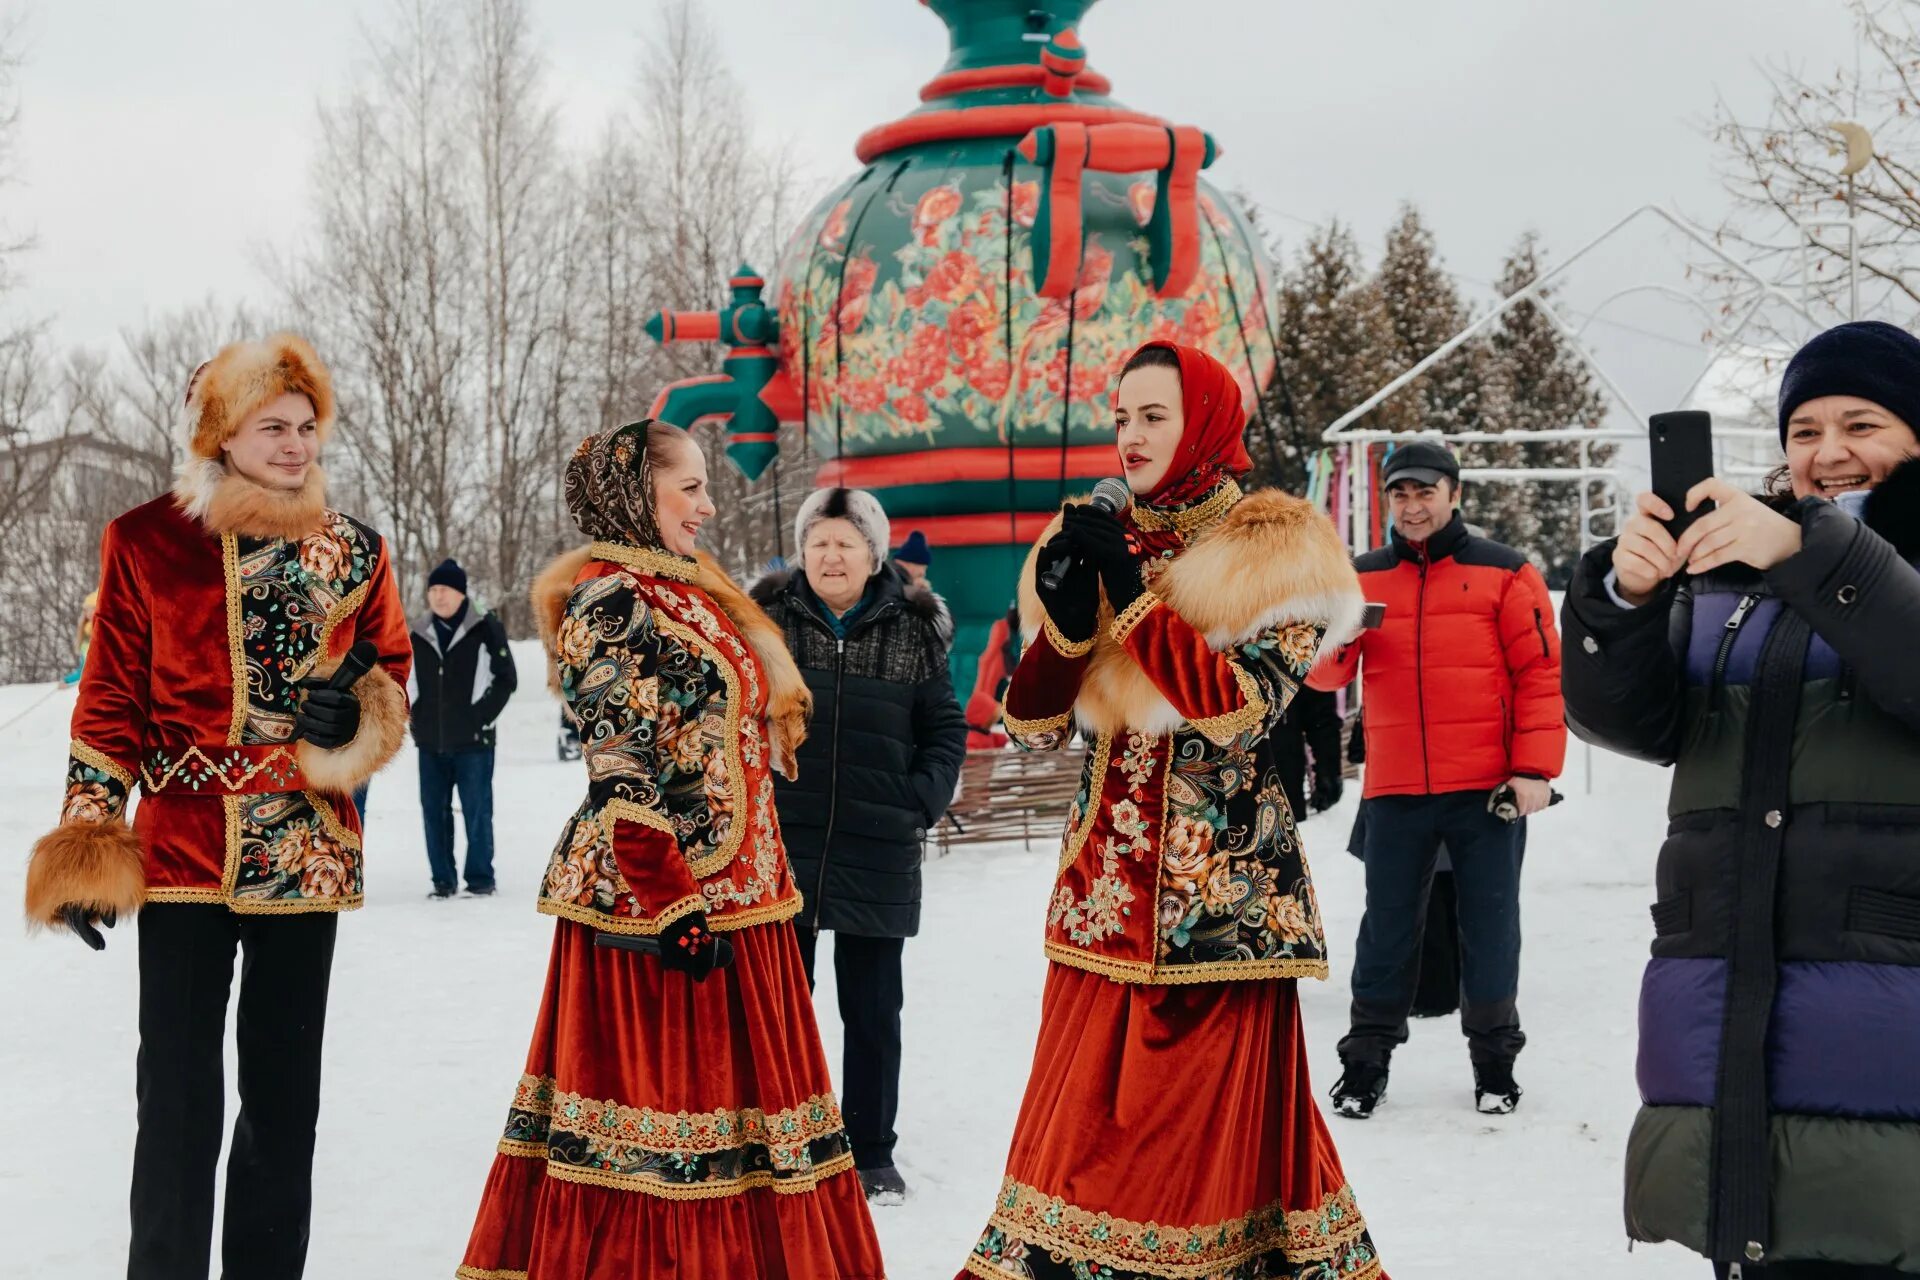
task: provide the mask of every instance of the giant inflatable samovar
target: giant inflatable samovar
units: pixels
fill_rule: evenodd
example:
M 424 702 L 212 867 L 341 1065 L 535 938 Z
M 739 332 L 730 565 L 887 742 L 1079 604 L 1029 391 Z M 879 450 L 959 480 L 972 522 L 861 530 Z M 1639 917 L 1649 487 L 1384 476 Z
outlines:
M 1107 395 L 1121 363 L 1145 339 L 1165 336 L 1206 348 L 1237 372 L 1250 403 L 1274 371 L 1277 307 L 1265 254 L 1244 220 L 1199 177 L 1220 152 L 1212 136 L 1125 108 L 1109 96 L 1110 83 L 1090 68 L 1076 29 L 1092 0 L 920 0 L 949 27 L 952 53 L 912 114 L 867 132 L 855 147 L 864 168 L 821 200 L 784 249 L 769 306 L 761 278 L 746 266 L 734 275 L 732 305 L 720 313 L 662 313 L 647 328 L 660 341 L 719 341 L 729 348 L 722 373 L 668 387 L 653 414 L 688 428 L 711 418 L 727 422 L 729 458 L 751 479 L 775 457 L 778 422 L 803 419 L 821 484 L 865 487 L 881 497 L 899 537 L 920 528 L 936 550 L 933 578 L 961 624 L 954 671 L 963 699 L 985 631 L 1008 607 L 1020 558 L 1063 497 L 1116 470 Z

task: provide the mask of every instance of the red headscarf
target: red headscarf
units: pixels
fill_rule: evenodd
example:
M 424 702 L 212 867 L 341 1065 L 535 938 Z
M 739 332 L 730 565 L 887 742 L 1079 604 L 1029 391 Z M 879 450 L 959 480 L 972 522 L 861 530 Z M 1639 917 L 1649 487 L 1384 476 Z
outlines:
M 1240 478 L 1253 468 L 1242 438 L 1248 417 L 1239 385 L 1225 365 L 1204 351 L 1164 339 L 1145 343 L 1141 350 L 1157 347 L 1173 351 L 1179 363 L 1184 417 L 1183 433 L 1168 470 L 1152 492 L 1136 499 L 1137 505 L 1165 510 L 1189 506 L 1210 495 L 1227 477 Z M 1142 528 L 1131 509 L 1123 517 L 1131 545 L 1141 557 L 1152 559 L 1178 550 L 1185 540 L 1173 527 Z
M 1162 348 L 1172 351 L 1178 360 L 1183 402 L 1184 430 L 1174 458 L 1156 488 L 1141 501 L 1155 507 L 1179 507 L 1207 495 L 1228 475 L 1238 479 L 1253 468 L 1243 438 L 1248 416 L 1239 385 L 1226 366 L 1203 350 L 1166 340 L 1154 340 L 1139 349 Z

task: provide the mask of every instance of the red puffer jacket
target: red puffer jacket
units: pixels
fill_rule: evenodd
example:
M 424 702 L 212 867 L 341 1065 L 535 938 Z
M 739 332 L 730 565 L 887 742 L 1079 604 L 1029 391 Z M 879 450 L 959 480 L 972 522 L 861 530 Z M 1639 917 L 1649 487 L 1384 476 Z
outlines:
M 1494 789 L 1516 774 L 1553 779 L 1562 769 L 1567 740 L 1560 685 L 1560 647 L 1547 588 L 1539 572 L 1512 548 L 1470 534 L 1459 514 L 1421 547 L 1394 534 L 1390 545 L 1361 556 L 1355 563 L 1367 599 L 1387 606 L 1383 624 L 1324 658 L 1309 678 L 1310 687 L 1329 691 L 1346 685 L 1364 661 L 1365 796 L 1412 795 Z

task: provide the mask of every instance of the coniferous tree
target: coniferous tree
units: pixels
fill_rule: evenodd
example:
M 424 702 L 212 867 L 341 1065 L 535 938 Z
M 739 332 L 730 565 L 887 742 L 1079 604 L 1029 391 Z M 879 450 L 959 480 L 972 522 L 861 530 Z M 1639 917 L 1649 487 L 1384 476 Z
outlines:
M 1434 238 L 1413 205 L 1406 205 L 1387 234 L 1384 254 L 1374 280 L 1389 331 L 1391 344 L 1382 382 L 1412 367 L 1454 336 L 1472 320 L 1472 314 L 1440 260 Z M 1483 429 L 1486 394 L 1486 344 L 1476 338 L 1451 354 L 1394 397 L 1414 419 L 1412 428 L 1457 432 Z

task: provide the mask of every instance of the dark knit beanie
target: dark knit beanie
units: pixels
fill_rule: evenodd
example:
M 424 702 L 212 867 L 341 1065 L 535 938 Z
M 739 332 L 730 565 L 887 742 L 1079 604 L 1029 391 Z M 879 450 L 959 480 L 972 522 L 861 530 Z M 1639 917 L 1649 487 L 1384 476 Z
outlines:
M 1920 339 L 1893 325 L 1873 320 L 1838 325 L 1812 338 L 1793 356 L 1783 376 L 1779 394 L 1778 427 L 1784 449 L 1791 413 L 1807 401 L 1830 395 L 1848 395 L 1874 402 L 1894 414 L 1920 435 Z
M 464 569 L 450 556 L 433 569 L 428 576 L 427 583 L 428 587 L 439 586 L 449 586 L 465 596 L 468 592 L 468 578 Z
M 931 567 L 931 551 L 929 543 L 924 533 L 917 529 L 912 531 L 900 549 L 895 554 L 895 559 L 901 562 Z

